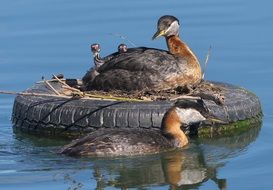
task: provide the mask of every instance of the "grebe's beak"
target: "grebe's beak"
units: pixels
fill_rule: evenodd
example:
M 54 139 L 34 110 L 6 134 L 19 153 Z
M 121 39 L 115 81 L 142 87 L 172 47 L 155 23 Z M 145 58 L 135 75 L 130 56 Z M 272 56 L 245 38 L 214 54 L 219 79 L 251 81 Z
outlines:
M 160 31 L 159 29 L 153 36 L 152 39 L 153 40 L 161 36 L 165 35 L 166 31 L 165 33 L 165 30 Z

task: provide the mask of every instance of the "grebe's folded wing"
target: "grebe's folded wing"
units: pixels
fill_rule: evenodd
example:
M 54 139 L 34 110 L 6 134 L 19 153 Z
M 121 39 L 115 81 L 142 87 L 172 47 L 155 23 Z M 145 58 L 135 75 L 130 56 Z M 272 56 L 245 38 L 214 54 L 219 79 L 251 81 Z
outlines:
M 175 86 L 180 77 L 187 73 L 187 61 L 181 57 L 176 56 L 171 54 L 167 51 L 149 48 L 142 47 L 140 48 L 134 48 L 128 49 L 128 51 L 124 53 L 117 53 L 110 55 L 106 57 L 107 61 L 98 69 L 99 74 L 91 83 L 87 84 L 87 89 L 108 90 L 112 90 L 117 89 L 130 91 L 133 90 L 143 90 L 151 88 L 156 89 L 167 89 L 171 87 L 170 85 Z
M 142 47 L 138 48 L 130 48 L 124 53 L 115 53 L 105 57 L 105 61 L 104 65 L 101 66 L 98 71 L 101 73 L 114 69 L 122 69 L 135 72 L 136 71 L 145 71 L 149 70 L 154 71 L 158 71 L 162 69 L 166 69 L 173 68 L 174 70 L 177 69 L 177 64 L 181 60 L 178 58 L 166 51 L 157 49 Z

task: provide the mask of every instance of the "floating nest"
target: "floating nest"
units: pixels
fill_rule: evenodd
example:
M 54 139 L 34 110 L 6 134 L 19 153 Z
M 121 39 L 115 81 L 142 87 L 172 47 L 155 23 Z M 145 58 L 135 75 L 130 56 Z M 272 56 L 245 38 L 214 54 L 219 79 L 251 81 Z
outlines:
M 113 91 L 109 92 L 95 91 L 85 92 L 81 91 L 82 85 L 81 80 L 75 79 L 61 79 L 55 76 L 52 80 L 39 81 L 33 86 L 21 93 L 17 93 L 14 103 L 12 118 L 14 129 L 33 134 L 54 136 L 77 137 L 104 127 L 109 128 L 125 128 L 160 129 L 162 119 L 167 110 L 171 108 L 175 103 L 181 99 L 186 100 L 202 100 L 207 108 L 209 113 L 218 119 L 228 124 L 221 127 L 217 124 L 213 123 L 209 124 L 203 124 L 194 131 L 194 134 L 203 135 L 221 134 L 225 131 L 238 128 L 253 123 L 245 121 L 260 120 L 262 111 L 259 99 L 256 95 L 243 88 L 229 84 L 209 81 L 204 81 L 194 88 L 182 87 L 167 91 L 152 91 L 134 92 L 128 93 L 120 91 Z

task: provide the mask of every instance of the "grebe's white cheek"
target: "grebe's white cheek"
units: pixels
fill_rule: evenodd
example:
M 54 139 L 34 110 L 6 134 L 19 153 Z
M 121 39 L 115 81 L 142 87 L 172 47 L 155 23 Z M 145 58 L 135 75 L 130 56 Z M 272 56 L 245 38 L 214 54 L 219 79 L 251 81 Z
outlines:
M 185 124 L 191 124 L 200 122 L 206 120 L 206 118 L 198 111 L 194 109 L 190 108 L 178 108 L 177 106 L 176 111 L 177 115 L 178 115 L 181 122 Z
M 167 36 L 176 35 L 178 35 L 179 31 L 179 25 L 178 21 L 174 21 L 169 27 L 166 31 Z

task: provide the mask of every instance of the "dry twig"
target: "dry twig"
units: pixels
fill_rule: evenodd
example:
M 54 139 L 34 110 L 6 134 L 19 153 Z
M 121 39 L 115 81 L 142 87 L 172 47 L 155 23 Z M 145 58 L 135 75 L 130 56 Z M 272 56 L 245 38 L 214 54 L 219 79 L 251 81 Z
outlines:
M 208 63 L 210 54 L 211 54 L 211 51 L 212 47 L 210 46 L 207 53 L 205 61 L 204 66 L 203 72 L 202 79 L 204 79 L 206 70 L 207 68 Z
M 47 80 L 44 80 L 44 82 L 48 88 L 49 87 L 55 94 L 60 95 L 62 95 L 50 84 Z
M 78 89 L 76 88 L 74 88 L 70 86 L 66 83 L 58 78 L 56 75 L 52 74 L 53 78 L 57 80 L 59 82 L 64 85 L 63 87 L 70 90 L 78 92 L 82 92 Z
M 136 47 L 136 45 L 130 40 L 129 40 L 127 36 L 124 36 L 118 33 L 108 33 L 111 35 L 116 36 L 122 39 L 122 40 L 126 40 L 127 41 L 134 47 Z

